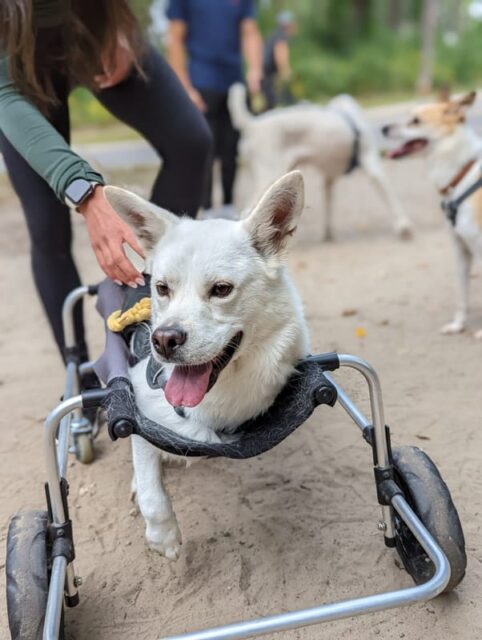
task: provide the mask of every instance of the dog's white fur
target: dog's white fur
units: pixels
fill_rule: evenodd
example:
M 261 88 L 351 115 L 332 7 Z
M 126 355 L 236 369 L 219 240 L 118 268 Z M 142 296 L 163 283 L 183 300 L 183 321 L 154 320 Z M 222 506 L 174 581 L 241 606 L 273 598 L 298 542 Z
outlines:
M 265 411 L 285 384 L 297 361 L 309 353 L 308 334 L 300 301 L 285 267 L 285 246 L 296 225 L 303 208 L 304 191 L 302 175 L 297 171 L 284 176 L 272 186 L 249 216 L 242 221 L 180 219 L 128 192 L 114 187 L 105 187 L 105 196 L 121 216 L 134 226 L 149 253 L 149 271 L 152 275 L 152 308 L 151 329 L 174 323 L 182 325 L 189 334 L 176 359 L 185 364 L 201 364 L 216 358 L 236 332 L 243 331 L 241 344 L 230 362 L 221 372 L 217 381 L 198 406 L 186 410 L 186 418 L 180 417 L 166 400 L 162 390 L 152 390 L 146 383 L 146 359 L 129 371 L 139 408 L 148 418 L 190 438 L 208 442 L 219 442 L 219 429 L 233 429 L 248 419 Z M 161 451 L 140 438 L 132 436 L 135 483 L 139 507 L 146 524 L 146 536 L 149 546 L 170 559 L 177 559 L 180 551 L 181 537 L 175 514 L 162 480 Z M 233 291 L 225 298 L 210 297 L 209 292 L 216 281 L 234 285 Z M 161 282 L 169 285 L 170 295 L 158 295 L 156 285 Z M 164 365 L 169 376 L 175 366 L 168 362 Z M 154 358 L 161 359 L 153 349 Z
M 240 158 L 250 174 L 250 192 L 256 196 L 283 173 L 305 165 L 313 166 L 319 171 L 323 179 L 325 204 L 323 234 L 323 240 L 331 240 L 333 236 L 331 218 L 332 192 L 335 181 L 346 173 L 354 148 L 354 132 L 347 119 L 354 123 L 360 134 L 358 165 L 365 172 L 384 199 L 395 230 L 402 237 L 410 237 L 412 225 L 401 204 L 391 188 L 379 158 L 377 146 L 372 132 L 359 105 L 351 96 L 341 95 L 333 99 L 325 108 L 307 103 L 270 111 L 258 116 L 251 115 L 246 106 L 246 91 L 243 85 L 235 84 L 230 89 L 228 101 L 232 122 L 241 134 L 239 149 Z
M 482 176 L 482 140 L 465 121 L 465 110 L 472 105 L 476 97 L 475 91 L 440 103 L 420 106 L 414 110 L 408 122 L 403 124 L 393 124 L 383 128 L 386 137 L 405 142 L 421 139 L 426 140 L 426 146 L 416 153 L 426 155 L 429 163 L 429 174 L 434 184 L 441 192 L 472 159 L 478 160 L 470 170 L 455 187 L 449 195 L 450 199 L 455 199 Z M 469 302 L 469 285 L 471 264 L 475 256 L 482 256 L 482 208 L 481 191 L 464 201 L 458 211 L 455 227 L 448 220 L 447 223 L 454 245 L 457 269 L 457 294 L 456 307 L 453 320 L 441 328 L 442 334 L 455 334 L 466 330 Z M 475 333 L 477 338 L 482 339 L 482 329 Z

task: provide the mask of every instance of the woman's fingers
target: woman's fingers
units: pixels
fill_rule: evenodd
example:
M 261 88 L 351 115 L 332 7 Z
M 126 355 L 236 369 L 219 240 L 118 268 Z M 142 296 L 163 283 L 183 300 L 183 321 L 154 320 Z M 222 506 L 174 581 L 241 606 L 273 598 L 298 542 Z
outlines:
M 126 242 L 141 258 L 145 258 L 145 254 L 143 249 L 139 243 L 133 231 L 126 225 L 126 228 L 124 238 L 124 242 Z
M 143 277 L 132 264 L 125 254 L 121 244 L 111 248 L 114 265 L 114 268 L 119 275 L 118 279 L 127 284 L 134 287 L 145 283 Z

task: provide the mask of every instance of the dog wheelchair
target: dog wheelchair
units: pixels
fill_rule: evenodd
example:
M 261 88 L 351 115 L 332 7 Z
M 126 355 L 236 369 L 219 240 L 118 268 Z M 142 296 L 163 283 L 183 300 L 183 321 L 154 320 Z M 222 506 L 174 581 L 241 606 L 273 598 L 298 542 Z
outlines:
M 83 417 L 82 410 L 104 408 L 109 436 L 114 440 L 136 434 L 168 452 L 185 456 L 224 456 L 234 459 L 249 458 L 268 451 L 303 424 L 318 406 L 340 404 L 361 431 L 364 440 L 371 447 L 377 498 L 382 510 L 378 528 L 383 533 L 385 545 L 396 549 L 405 568 L 415 582 L 415 586 L 199 631 L 168 637 L 163 640 L 231 640 L 252 637 L 425 601 L 455 588 L 464 576 L 466 564 L 464 536 L 457 512 L 447 487 L 431 459 L 417 447 L 404 446 L 391 450 L 389 429 L 385 423 L 380 383 L 376 372 L 368 363 L 353 355 L 330 353 L 310 356 L 298 364 L 297 370 L 266 413 L 242 425 L 237 431 L 238 440 L 211 444 L 189 440 L 149 420 L 138 411 L 127 375 L 127 346 L 120 336 L 106 331 L 106 351 L 95 368 L 107 386 L 84 391 L 81 386 L 82 376 L 93 369 L 93 363 L 80 364 L 74 337 L 72 314 L 75 304 L 85 296 L 98 296 L 97 307 L 104 319 L 119 304 L 118 293 L 111 296 L 113 284 L 106 281 L 109 291 L 103 296 L 103 286 L 80 287 L 70 293 L 65 302 L 63 312 L 67 367 L 63 400 L 47 417 L 44 436 L 47 467 L 47 510 L 18 513 L 11 520 L 7 540 L 7 609 L 12 640 L 54 640 L 63 638 L 64 608 L 78 605 L 81 582 L 74 569 L 75 554 L 72 522 L 69 516 L 67 470 L 68 452 L 73 451 L 81 462 L 92 462 L 94 455 L 94 439 L 98 428 Z M 359 372 L 368 386 L 371 417 L 367 418 L 333 377 L 333 371 L 348 367 Z M 141 343 L 141 357 L 150 351 L 144 333 Z

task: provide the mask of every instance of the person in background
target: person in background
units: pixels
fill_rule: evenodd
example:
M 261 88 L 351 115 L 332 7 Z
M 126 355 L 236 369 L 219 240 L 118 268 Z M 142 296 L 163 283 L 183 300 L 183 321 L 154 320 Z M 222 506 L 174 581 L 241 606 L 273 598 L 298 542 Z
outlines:
M 289 40 L 297 33 L 298 27 L 294 14 L 289 11 L 283 11 L 277 15 L 277 29 L 267 38 L 264 50 L 263 72 L 263 91 L 266 103 L 266 109 L 272 109 L 278 104 L 292 104 L 294 101 L 288 86 L 292 73 L 290 58 Z
M 177 214 L 195 216 L 200 205 L 207 160 L 210 154 L 211 136 L 205 121 L 193 106 L 169 65 L 155 50 L 144 45 L 140 30 L 126 0 L 1 0 L 0 5 L 0 149 L 13 186 L 21 202 L 31 241 L 31 257 L 34 280 L 60 352 L 64 354 L 64 340 L 61 316 L 62 304 L 67 294 L 81 283 L 71 251 L 72 234 L 69 207 L 76 210 L 84 219 L 95 255 L 106 275 L 119 283 L 134 287 L 144 283 L 143 277 L 124 254 L 124 242 L 141 255 L 142 251 L 132 230 L 118 215 L 103 196 L 104 177 L 71 149 L 68 95 L 79 84 L 88 87 L 112 114 L 141 133 L 163 158 L 163 167 L 153 186 L 151 201 Z M 88 358 L 80 303 L 75 310 L 75 335 L 82 361 Z
M 168 59 L 193 102 L 206 117 L 214 137 L 214 154 L 207 173 L 203 202 L 206 217 L 234 218 L 233 189 L 236 171 L 238 135 L 231 122 L 227 101 L 229 87 L 243 79 L 242 59 L 246 61 L 246 82 L 251 96 L 261 91 L 262 69 L 262 40 L 256 23 L 253 0 L 170 0 L 167 11 L 170 22 L 168 37 Z M 216 157 L 220 159 L 223 195 L 223 208 L 215 213 L 212 208 L 212 165 Z

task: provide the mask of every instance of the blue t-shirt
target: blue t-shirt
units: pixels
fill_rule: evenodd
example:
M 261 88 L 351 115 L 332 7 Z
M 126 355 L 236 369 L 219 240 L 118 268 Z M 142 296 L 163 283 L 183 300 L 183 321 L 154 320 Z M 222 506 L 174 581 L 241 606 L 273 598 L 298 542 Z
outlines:
M 225 92 L 234 83 L 242 80 L 242 66 L 240 25 L 243 20 L 254 17 L 254 0 L 170 0 L 166 16 L 171 20 L 183 20 L 187 25 L 187 48 L 189 56 L 189 74 L 194 88 Z

